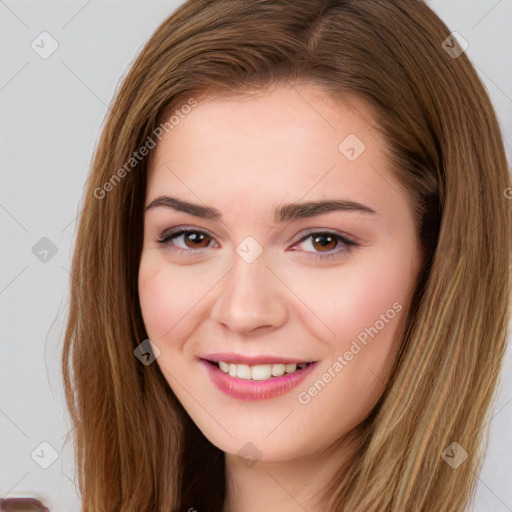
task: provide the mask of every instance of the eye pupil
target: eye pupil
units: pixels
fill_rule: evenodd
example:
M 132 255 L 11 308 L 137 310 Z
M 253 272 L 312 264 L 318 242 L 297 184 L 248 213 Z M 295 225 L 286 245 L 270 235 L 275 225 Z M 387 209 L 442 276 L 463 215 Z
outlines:
M 186 234 L 185 239 L 186 242 L 191 241 L 195 247 L 199 247 L 200 243 L 205 241 L 207 237 L 207 235 L 203 233 L 193 232 L 193 231 Z
M 332 250 L 336 245 L 336 240 L 331 235 L 327 234 L 320 234 L 318 235 L 313 237 L 314 244 L 319 243 L 322 250 Z M 333 244 L 334 241 L 334 247 L 329 247 L 331 246 L 328 246 Z

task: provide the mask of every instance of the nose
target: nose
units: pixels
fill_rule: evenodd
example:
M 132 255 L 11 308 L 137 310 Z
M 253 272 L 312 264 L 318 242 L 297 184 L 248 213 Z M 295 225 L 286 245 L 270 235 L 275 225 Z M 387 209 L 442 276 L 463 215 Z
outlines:
M 220 291 L 211 311 L 211 318 L 237 333 L 246 335 L 266 329 L 278 328 L 285 323 L 288 315 L 285 297 L 285 286 L 268 267 L 264 253 L 250 264 L 236 254 L 233 267 L 219 284 Z

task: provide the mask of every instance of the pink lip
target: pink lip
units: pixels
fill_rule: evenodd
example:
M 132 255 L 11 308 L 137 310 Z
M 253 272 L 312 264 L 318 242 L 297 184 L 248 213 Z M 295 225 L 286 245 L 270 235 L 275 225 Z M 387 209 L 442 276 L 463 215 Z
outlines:
M 309 375 L 319 362 L 315 362 L 302 369 L 290 374 L 285 374 L 279 377 L 273 377 L 266 381 L 254 381 L 233 377 L 223 372 L 215 365 L 202 358 L 199 362 L 204 367 L 213 383 L 219 390 L 232 397 L 244 400 L 259 400 L 272 398 L 283 394 L 295 387 Z
M 313 362 L 312 360 L 302 360 L 292 357 L 286 357 L 267 355 L 246 355 L 231 353 L 213 353 L 211 354 L 200 355 L 200 358 L 216 362 L 223 361 L 228 363 L 253 365 L 264 364 L 289 364 L 293 363 L 298 364 Z

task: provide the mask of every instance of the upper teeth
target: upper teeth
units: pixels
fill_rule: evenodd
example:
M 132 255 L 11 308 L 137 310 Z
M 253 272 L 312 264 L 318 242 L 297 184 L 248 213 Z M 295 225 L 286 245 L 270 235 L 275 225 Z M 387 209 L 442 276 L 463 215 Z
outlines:
M 243 364 L 239 364 L 227 363 L 223 361 L 219 361 L 219 367 L 223 372 L 228 374 L 233 377 L 236 377 L 248 380 L 267 380 L 273 376 L 275 377 L 294 372 L 299 368 L 300 369 L 306 367 L 306 362 L 298 365 L 294 363 L 290 364 L 267 364 L 250 366 Z

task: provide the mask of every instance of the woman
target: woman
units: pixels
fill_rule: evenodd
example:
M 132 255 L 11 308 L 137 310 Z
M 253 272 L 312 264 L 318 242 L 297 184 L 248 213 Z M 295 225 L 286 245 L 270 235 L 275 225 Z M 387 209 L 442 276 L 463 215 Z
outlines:
M 506 193 L 511 184 L 500 131 L 487 94 L 456 39 L 432 11 L 420 0 L 196 1 L 186 2 L 158 28 L 134 63 L 117 96 L 96 151 L 86 192 L 73 261 L 70 309 L 63 356 L 66 393 L 73 420 L 83 511 L 248 511 L 253 510 L 408 511 L 463 511 L 472 497 L 482 457 L 484 433 L 506 343 L 510 306 L 511 218 Z

